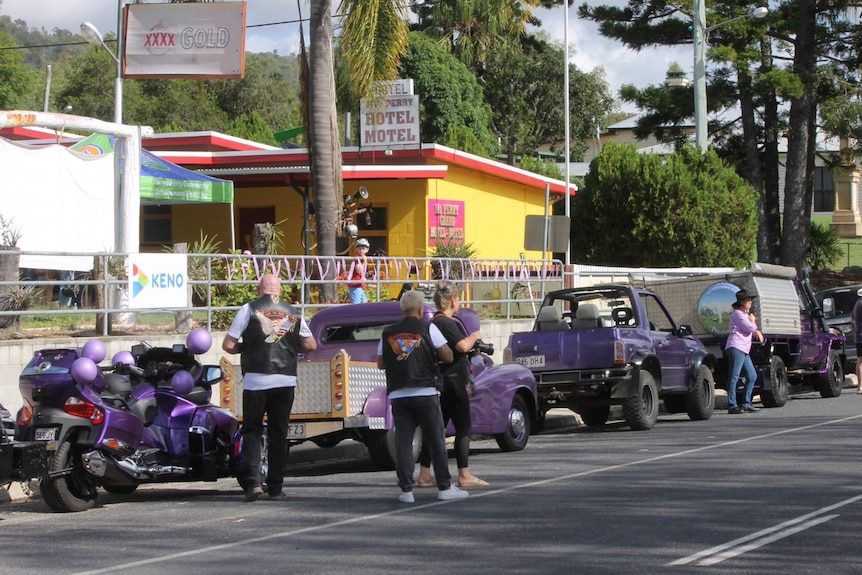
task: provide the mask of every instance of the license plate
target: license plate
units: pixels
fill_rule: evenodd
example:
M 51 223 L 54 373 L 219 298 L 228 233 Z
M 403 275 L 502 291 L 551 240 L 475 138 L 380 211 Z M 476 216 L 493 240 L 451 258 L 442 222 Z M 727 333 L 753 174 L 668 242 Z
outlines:
M 287 435 L 288 439 L 305 439 L 306 433 L 305 424 L 288 424 L 288 431 Z
M 516 358 L 517 363 L 521 364 L 529 368 L 536 367 L 545 367 L 545 355 L 538 355 L 536 356 L 528 356 Z
M 56 433 L 57 429 L 52 427 L 53 428 L 37 428 L 35 431 L 35 441 L 56 441 Z

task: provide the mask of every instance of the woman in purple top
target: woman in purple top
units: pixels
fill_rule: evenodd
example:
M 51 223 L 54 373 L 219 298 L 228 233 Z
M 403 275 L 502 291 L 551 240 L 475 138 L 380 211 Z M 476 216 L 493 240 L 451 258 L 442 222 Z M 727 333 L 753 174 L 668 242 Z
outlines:
M 748 294 L 745 290 L 741 290 L 736 293 L 736 301 L 733 305 L 734 310 L 729 320 L 728 335 L 725 351 L 729 361 L 728 404 L 728 414 L 752 413 L 758 410 L 751 405 L 753 390 L 757 377 L 757 373 L 749 354 L 752 343 L 752 335 L 762 343 L 764 339 L 762 334 L 758 329 L 755 316 L 751 311 L 753 299 L 758 296 Z M 739 378 L 743 369 L 746 377 L 746 383 L 742 407 L 737 405 L 736 391 Z

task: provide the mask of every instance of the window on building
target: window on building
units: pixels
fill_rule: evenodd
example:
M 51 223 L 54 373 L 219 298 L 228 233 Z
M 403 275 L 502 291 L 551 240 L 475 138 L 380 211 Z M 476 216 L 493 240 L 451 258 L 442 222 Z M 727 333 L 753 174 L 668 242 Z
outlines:
M 370 243 L 369 255 L 376 256 L 389 255 L 388 240 L 388 211 L 387 207 L 373 204 L 371 212 L 367 212 L 363 214 L 358 214 L 355 218 L 355 222 L 359 230 L 359 236 L 368 239 Z
M 813 203 L 813 212 L 832 212 L 835 208 L 835 194 L 832 170 L 826 167 L 815 167 L 814 174 Z
M 141 242 L 142 246 L 146 246 L 155 247 L 172 244 L 172 213 L 170 205 L 165 206 L 145 205 L 141 207 Z

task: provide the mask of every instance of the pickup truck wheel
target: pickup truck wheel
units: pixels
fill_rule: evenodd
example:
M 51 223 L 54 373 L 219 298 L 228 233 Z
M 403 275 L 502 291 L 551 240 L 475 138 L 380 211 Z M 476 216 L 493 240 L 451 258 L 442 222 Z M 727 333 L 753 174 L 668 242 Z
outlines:
M 828 360 L 827 366 L 828 368 L 826 373 L 818 375 L 816 379 L 817 384 L 816 387 L 820 393 L 821 397 L 826 398 L 837 397 L 841 395 L 844 379 L 844 373 L 839 354 L 835 351 L 831 351 Z
M 385 470 L 390 471 L 396 469 L 396 456 L 395 433 L 394 428 L 386 431 L 376 431 L 369 434 L 365 442 L 366 447 L 373 462 L 380 470 Z M 418 458 L 422 443 L 422 431 L 420 427 L 417 427 L 414 433 L 413 442 L 413 459 L 415 462 Z
M 766 407 L 781 407 L 786 404 L 788 397 L 789 385 L 786 367 L 781 357 L 774 355 L 770 358 L 770 370 L 769 375 L 772 389 L 762 391 L 760 395 L 762 403 Z
M 610 413 L 610 406 L 599 406 L 581 410 L 579 413 L 585 425 L 592 427 L 599 427 L 604 425 L 608 421 Z
M 709 367 L 702 365 L 698 370 L 693 388 L 685 397 L 686 411 L 691 421 L 696 421 L 707 420 L 712 416 L 714 409 L 715 390 L 713 373 Z
M 530 419 L 525 401 L 518 395 L 514 395 L 508 415 L 506 430 L 502 433 L 495 436 L 496 441 L 501 450 L 505 452 L 519 451 L 524 449 L 528 441 L 530 434 Z
M 644 370 L 640 374 L 640 386 L 638 395 L 624 399 L 622 404 L 625 421 L 632 430 L 650 430 L 656 423 L 658 418 L 659 400 L 657 386 L 652 374 Z

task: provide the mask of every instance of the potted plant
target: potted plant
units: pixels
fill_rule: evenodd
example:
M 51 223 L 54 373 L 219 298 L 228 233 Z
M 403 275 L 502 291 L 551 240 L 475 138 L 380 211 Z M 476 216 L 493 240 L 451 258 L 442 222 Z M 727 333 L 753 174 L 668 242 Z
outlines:
M 477 257 L 477 252 L 472 243 L 466 243 L 461 240 L 446 239 L 437 241 L 430 251 L 433 280 L 441 279 L 458 280 L 464 278 L 467 264 L 464 260 L 468 260 Z

